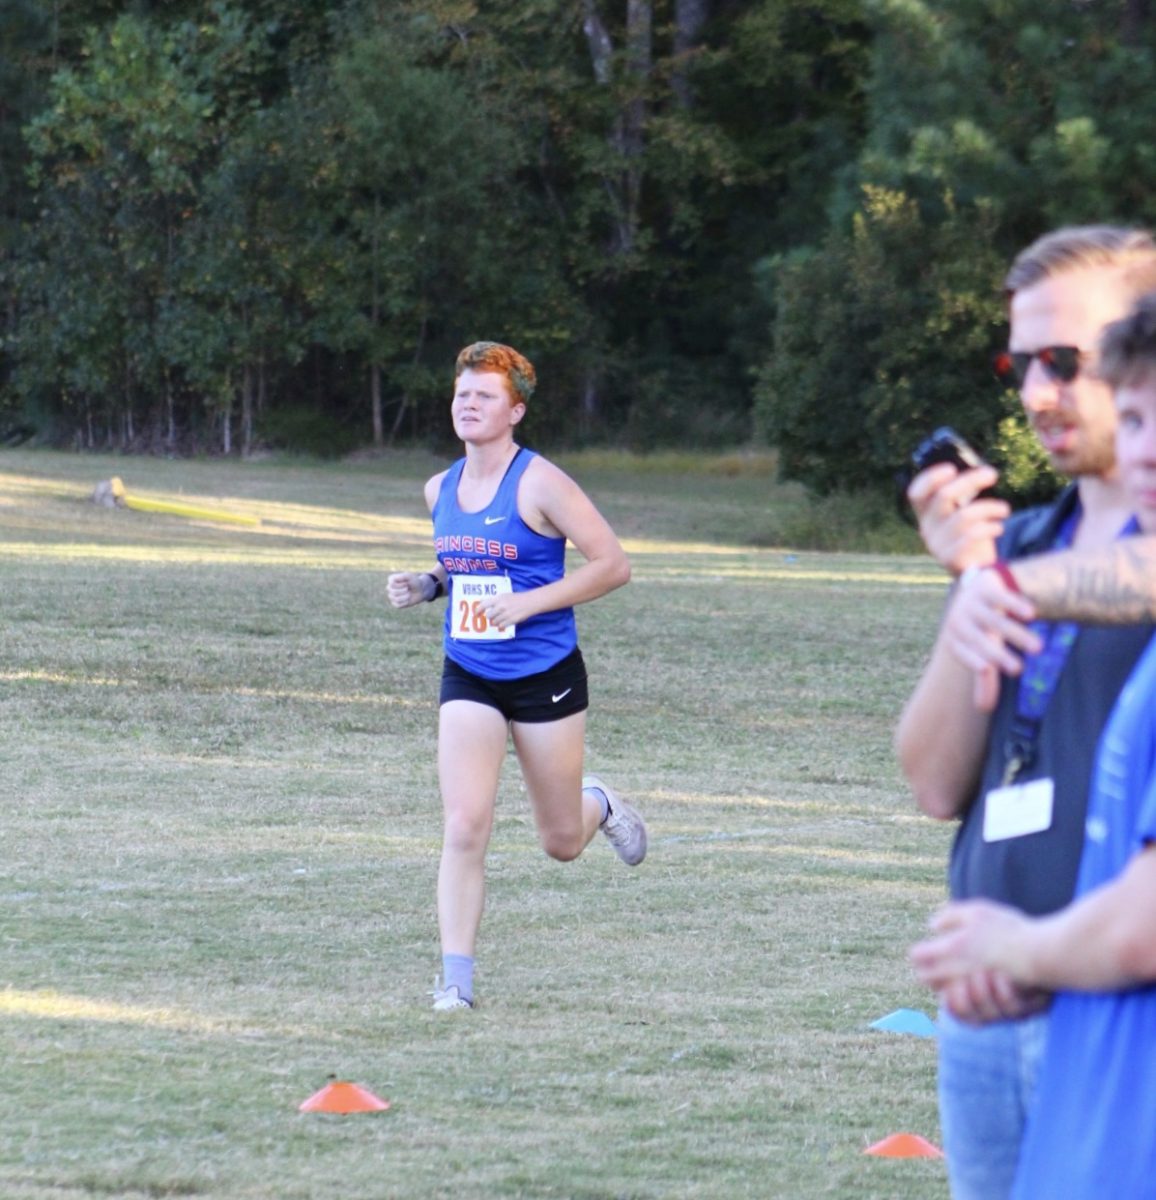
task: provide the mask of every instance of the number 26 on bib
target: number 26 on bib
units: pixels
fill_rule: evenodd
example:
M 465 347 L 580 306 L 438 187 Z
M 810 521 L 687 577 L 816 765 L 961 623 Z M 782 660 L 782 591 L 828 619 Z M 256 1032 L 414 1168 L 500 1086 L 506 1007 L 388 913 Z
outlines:
M 498 595 L 512 594 L 512 583 L 507 575 L 453 575 L 451 636 L 460 640 L 505 640 L 514 637 L 516 627 L 512 625 L 500 630 L 489 622 L 482 607 L 484 601 Z

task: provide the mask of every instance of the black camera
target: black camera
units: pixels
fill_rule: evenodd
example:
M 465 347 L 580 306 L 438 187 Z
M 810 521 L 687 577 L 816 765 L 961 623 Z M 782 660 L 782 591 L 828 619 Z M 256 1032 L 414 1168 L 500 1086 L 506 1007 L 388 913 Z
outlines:
M 952 463 L 960 472 L 984 465 L 984 461 L 965 439 L 949 427 L 943 425 L 918 444 L 909 462 L 895 477 L 899 491 L 898 500 L 901 513 L 909 517 L 910 511 L 906 496 L 907 490 L 915 476 L 932 466 L 942 463 Z M 995 495 L 994 488 L 988 488 L 979 493 L 976 498 L 989 498 Z
M 944 426 L 937 429 L 919 444 L 911 457 L 909 482 L 916 475 L 934 465 L 941 463 L 950 463 L 963 471 L 984 465 L 983 460 L 964 438 L 949 427 Z

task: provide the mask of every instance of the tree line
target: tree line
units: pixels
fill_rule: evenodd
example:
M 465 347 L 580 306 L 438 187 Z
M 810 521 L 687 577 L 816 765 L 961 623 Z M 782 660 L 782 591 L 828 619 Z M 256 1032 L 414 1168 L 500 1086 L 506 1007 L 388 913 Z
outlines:
M 1145 0 L 690 0 L 51 0 L 5 0 L 0 30 L 0 434 L 34 430 L 61 444 L 168 452 L 248 453 L 262 445 L 337 455 L 360 445 L 447 444 L 450 367 L 460 345 L 483 338 L 512 342 L 536 361 L 541 381 L 526 432 L 537 442 L 706 447 L 765 442 L 778 448 L 783 473 L 823 492 L 884 484 L 920 433 L 949 420 L 1030 485 L 1035 468 L 1011 398 L 995 385 L 985 364 L 1006 333 L 1000 279 L 1013 253 L 1048 227 L 1075 221 L 1156 222 L 1153 73 L 1156 28 Z

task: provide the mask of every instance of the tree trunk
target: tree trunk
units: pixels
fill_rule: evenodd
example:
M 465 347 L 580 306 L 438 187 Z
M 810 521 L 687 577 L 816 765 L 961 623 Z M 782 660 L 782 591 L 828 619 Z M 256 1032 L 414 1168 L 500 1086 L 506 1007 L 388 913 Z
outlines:
M 626 60 L 628 96 L 622 118 L 622 150 L 624 161 L 624 178 L 625 218 L 620 236 L 622 254 L 633 250 L 637 234 L 643 173 L 642 158 L 645 146 L 645 129 L 647 117 L 647 96 L 652 64 L 652 0 L 627 0 Z
M 400 402 L 396 416 L 392 425 L 389 440 L 390 448 L 394 445 L 401 428 L 403 421 L 409 406 L 409 402 L 408 395 L 403 395 Z
M 1121 39 L 1124 45 L 1133 47 L 1141 44 L 1145 27 L 1149 20 L 1149 13 L 1150 5 L 1149 0 L 1125 0 L 1124 9 L 1121 19 L 1120 31 Z
M 652 0 L 627 0 L 625 68 L 626 100 L 609 136 L 611 145 L 623 166 L 618 180 L 606 179 L 605 185 L 612 204 L 615 226 L 611 249 L 616 256 L 625 256 L 633 251 L 636 241 L 643 174 L 642 165 L 647 114 L 647 97 L 652 65 L 653 13 Z M 590 53 L 595 80 L 603 86 L 612 83 L 613 43 L 597 9 L 596 0 L 583 0 L 583 27 Z
M 126 372 L 126 376 L 124 392 L 124 405 L 121 415 L 121 448 L 126 451 L 131 449 L 135 436 L 134 431 L 132 397 L 132 379 L 131 372 Z
M 246 361 L 243 370 L 241 392 L 241 458 L 246 458 L 251 454 L 252 448 L 253 416 L 253 370 L 250 362 Z
M 598 392 L 595 372 L 593 368 L 588 367 L 585 372 L 583 381 L 581 417 L 583 436 L 589 436 L 595 424 L 598 408 Z
M 392 426 L 389 438 L 389 444 L 392 448 L 399 433 L 407 410 L 412 407 L 414 414 L 414 436 L 417 436 L 417 402 L 411 404 L 410 396 L 407 390 L 402 396 L 397 414 Z M 412 364 L 416 367 L 424 350 L 424 345 L 428 330 L 428 317 L 423 316 L 419 328 L 412 360 Z
M 613 55 L 613 44 L 597 10 L 595 0 L 583 0 L 583 29 L 589 47 L 595 79 L 600 84 L 607 85 L 611 80 L 611 67 Z
M 374 220 L 371 245 L 372 294 L 371 299 L 371 338 L 376 339 L 380 321 L 379 235 L 381 204 L 380 193 L 374 193 Z M 378 450 L 384 446 L 384 435 L 381 388 L 381 368 L 374 349 L 371 353 L 370 383 L 371 387 L 371 409 L 373 444 Z
M 379 363 L 371 362 L 370 369 L 371 401 L 373 444 L 375 448 L 382 448 L 384 444 L 384 429 L 382 405 L 381 376 L 381 369 Z
M 225 384 L 224 402 L 221 413 L 222 431 L 221 438 L 222 452 L 226 457 L 232 454 L 232 434 L 231 421 L 233 401 L 231 378 L 226 377 Z
M 166 368 L 165 375 L 165 417 L 166 431 L 164 437 L 165 448 L 171 450 L 175 447 L 176 442 L 175 419 L 175 406 L 170 372 Z
M 674 42 L 675 69 L 672 78 L 672 90 L 679 106 L 690 109 L 694 101 L 693 90 L 689 80 L 689 61 L 700 44 L 701 33 L 709 17 L 710 0 L 676 0 Z

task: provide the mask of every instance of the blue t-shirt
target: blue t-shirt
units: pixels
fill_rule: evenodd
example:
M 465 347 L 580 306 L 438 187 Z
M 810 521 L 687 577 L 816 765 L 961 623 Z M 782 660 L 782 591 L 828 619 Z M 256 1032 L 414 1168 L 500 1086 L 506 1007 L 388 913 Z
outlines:
M 449 574 L 450 594 L 444 629 L 445 654 L 461 667 L 481 677 L 498 680 L 518 679 L 550 669 L 577 647 L 577 631 L 573 607 L 540 613 L 517 625 L 514 638 L 494 641 L 474 640 L 455 635 L 467 630 L 471 617 L 471 601 L 454 590 L 454 582 L 464 577 L 508 576 L 514 592 L 526 591 L 563 578 L 566 538 L 544 536 L 528 526 L 519 515 L 517 505 L 518 484 L 536 453 L 519 447 L 489 505 L 476 512 L 463 512 L 458 502 L 458 486 L 466 459 L 458 460 L 445 475 L 432 513 L 436 556 Z
M 1037 1103 L 1029 1119 L 1013 1200 L 1061 1197 L 1065 1200 L 1147 1200 L 1156 1195 L 1156 1090 L 1151 1069 L 1156 1052 L 1156 986 L 1146 986 L 1121 993 L 1058 993 L 1052 1006 L 1047 1047 L 1039 1081 Z M 1120 695 L 1099 744 L 1088 809 L 1085 843 L 1076 886 L 1077 898 L 1118 877 L 1138 851 L 1156 838 L 1156 646 L 1154 642 L 1145 652 Z

